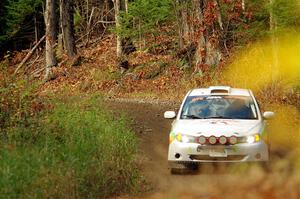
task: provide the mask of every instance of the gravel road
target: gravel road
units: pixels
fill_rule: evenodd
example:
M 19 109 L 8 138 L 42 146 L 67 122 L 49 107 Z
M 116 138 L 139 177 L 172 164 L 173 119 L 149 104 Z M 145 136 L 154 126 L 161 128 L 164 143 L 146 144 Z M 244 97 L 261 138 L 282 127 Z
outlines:
M 284 152 L 278 153 L 274 150 L 272 153 L 272 160 L 267 168 L 258 164 L 217 164 L 209 163 L 202 165 L 199 170 L 185 175 L 171 175 L 167 163 L 168 136 L 172 120 L 167 120 L 162 117 L 165 110 L 178 110 L 180 104 L 173 102 L 155 102 L 139 101 L 121 100 L 117 101 L 109 102 L 108 108 L 112 110 L 115 114 L 124 113 L 133 120 L 133 128 L 137 134 L 140 141 L 139 159 L 141 163 L 142 171 L 148 181 L 150 182 L 152 189 L 146 193 L 136 197 L 139 198 L 168 198 L 172 199 L 181 198 L 201 198 L 205 199 L 226 198 L 241 198 L 245 199 L 260 198 L 300 198 L 300 172 L 295 173 L 291 163 L 287 158 L 288 154 Z

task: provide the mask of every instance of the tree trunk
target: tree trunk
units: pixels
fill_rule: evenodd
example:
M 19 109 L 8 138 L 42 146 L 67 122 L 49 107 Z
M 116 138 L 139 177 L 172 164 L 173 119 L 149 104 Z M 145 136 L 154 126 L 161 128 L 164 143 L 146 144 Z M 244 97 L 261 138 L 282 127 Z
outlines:
M 72 0 L 60 0 L 60 16 L 62 31 L 63 37 L 64 49 L 69 57 L 73 57 L 75 56 L 77 52 L 76 49 L 74 31 L 74 24 L 73 15 L 74 11 L 73 2 Z
M 121 2 L 120 1 L 122 0 L 113 0 L 115 13 L 115 18 L 116 28 L 118 29 L 120 26 L 120 18 L 119 18 L 121 6 Z M 120 60 L 122 57 L 122 53 L 123 55 L 122 50 L 123 52 L 122 44 L 122 40 L 120 36 L 120 35 L 117 34 L 117 48 L 116 50 L 117 54 L 117 58 Z
M 212 0 L 204 0 L 203 3 L 200 3 L 199 16 L 202 31 L 200 31 L 198 43 L 198 47 L 196 53 L 196 65 L 198 69 L 200 65 L 205 65 L 209 67 L 214 66 L 218 66 L 222 57 L 222 53 L 221 53 L 219 44 L 220 40 L 220 35 L 222 31 L 223 27 L 220 10 L 218 2 L 216 0 L 210 1 Z M 217 16 L 214 20 L 208 17 L 210 13 L 212 13 Z
M 129 63 L 126 56 L 127 55 L 135 51 L 136 49 L 132 42 L 130 38 L 122 38 L 121 35 L 117 34 L 117 50 L 116 48 L 117 56 L 117 64 L 120 68 L 122 73 L 126 70 L 128 69 L 128 63 Z M 126 0 L 112 0 L 114 5 L 115 15 L 115 19 L 116 29 L 119 29 L 121 25 L 120 15 L 120 11 L 124 11 L 128 12 L 128 1 Z
M 242 8 L 243 11 L 245 11 L 245 0 L 241 0 Z
M 196 0 L 193 0 L 193 7 L 195 8 L 194 12 L 198 23 L 198 30 L 200 27 L 198 39 L 198 44 L 195 56 L 196 64 L 196 66 L 198 66 L 204 63 L 205 59 L 206 49 L 206 40 L 204 36 L 204 20 L 203 11 L 204 7 L 203 2 L 200 2 Z
M 190 43 L 190 27 L 188 23 L 189 11 L 188 4 L 190 3 L 185 2 L 184 1 L 181 9 L 182 25 L 183 35 L 185 40 L 189 43 Z
M 128 0 L 125 0 L 125 10 L 127 14 L 128 12 Z
M 175 15 L 177 24 L 178 38 L 178 45 L 179 51 L 183 49 L 184 45 L 183 31 L 183 27 L 182 24 L 183 18 L 181 16 L 180 5 L 180 1 L 178 0 L 174 0 L 173 2 L 173 6 L 175 11 Z
M 193 28 L 192 25 L 194 24 L 190 24 L 188 19 L 191 18 L 191 13 L 189 9 L 190 1 L 185 1 L 177 0 L 173 3 L 176 14 L 176 19 L 178 28 L 179 46 L 179 50 L 184 50 L 186 44 L 190 44 L 193 43 L 191 36 Z
M 195 64 L 195 72 L 201 72 L 201 68 L 206 67 L 217 66 L 221 62 L 222 54 L 220 48 L 220 40 L 222 33 L 223 29 L 223 25 L 219 2 L 218 0 L 198 0 L 180 1 L 178 0 L 174 2 L 174 6 L 177 14 L 178 22 L 179 43 L 180 51 L 188 53 L 193 52 L 193 59 L 189 60 L 189 65 Z M 184 49 L 188 49 L 193 47 L 197 49 L 190 51 L 184 51 Z M 190 55 L 186 53 L 185 57 L 189 57 Z
M 56 65 L 57 65 L 57 61 L 55 56 L 54 45 L 56 41 L 57 31 L 56 33 L 57 30 L 55 26 L 55 0 L 46 0 L 45 20 L 46 32 L 46 66 L 45 81 L 47 81 L 51 79 L 51 68 Z

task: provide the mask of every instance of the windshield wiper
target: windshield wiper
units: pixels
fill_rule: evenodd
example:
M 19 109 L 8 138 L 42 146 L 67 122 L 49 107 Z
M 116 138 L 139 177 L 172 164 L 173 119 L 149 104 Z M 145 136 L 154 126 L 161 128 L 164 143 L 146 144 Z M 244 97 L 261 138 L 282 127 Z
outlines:
M 213 116 L 209 117 L 205 117 L 204 119 L 235 119 L 235 118 L 224 116 Z
M 184 115 L 182 116 L 190 119 L 205 119 L 205 118 L 195 115 Z

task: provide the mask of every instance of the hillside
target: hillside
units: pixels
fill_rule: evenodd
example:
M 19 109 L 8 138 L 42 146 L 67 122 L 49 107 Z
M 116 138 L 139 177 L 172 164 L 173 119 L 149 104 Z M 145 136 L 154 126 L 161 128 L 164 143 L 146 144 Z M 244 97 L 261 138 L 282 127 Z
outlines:
M 51 93 L 57 93 L 66 90 L 73 94 L 80 93 L 92 93 L 97 92 L 109 98 L 124 98 L 178 100 L 182 98 L 189 89 L 199 87 L 204 87 L 212 85 L 228 85 L 241 87 L 241 81 L 247 76 L 253 77 L 268 75 L 264 77 L 268 79 L 273 70 L 268 68 L 256 73 L 249 71 L 245 71 L 247 66 L 253 64 L 253 68 L 257 68 L 255 59 L 259 59 L 258 55 L 246 55 L 246 59 L 252 59 L 249 64 L 239 63 L 239 59 L 244 59 L 237 50 L 232 50 L 232 54 L 222 61 L 222 64 L 216 68 L 202 68 L 200 72 L 193 68 L 182 65 L 182 60 L 168 44 L 172 41 L 172 37 L 161 38 L 160 43 L 151 43 L 151 37 L 148 45 L 154 45 L 159 46 L 156 48 L 141 50 L 131 53 L 128 57 L 128 64 L 129 68 L 123 73 L 118 66 L 115 54 L 116 48 L 116 43 L 114 35 L 108 35 L 103 39 L 90 44 L 90 47 L 85 47 L 79 48 L 79 56 L 75 58 L 78 63 L 73 67 L 74 61 L 67 58 L 63 58 L 58 67 L 54 68 L 53 80 L 40 84 L 38 89 L 40 94 Z M 252 80 L 243 82 L 247 88 L 253 88 L 261 100 L 268 98 L 269 103 L 275 102 L 276 103 L 291 104 L 299 106 L 299 95 L 298 84 L 294 83 L 290 86 L 278 79 L 274 85 L 270 85 L 268 81 L 259 88 L 259 84 Z M 23 75 L 27 76 L 30 82 L 36 83 L 43 82 L 44 62 L 42 58 L 43 52 L 33 57 L 17 76 L 23 79 Z M 12 73 L 18 63 L 25 57 L 26 53 L 16 53 L 14 56 L 3 62 Z M 296 77 L 286 77 L 292 81 L 297 80 L 298 66 L 296 65 L 285 70 L 294 70 Z M 253 51 L 265 50 L 260 47 L 249 47 L 244 48 Z M 235 72 L 239 77 L 234 77 L 230 80 L 231 70 L 240 70 Z M 290 59 L 297 61 L 297 50 L 295 53 L 291 53 Z M 239 68 L 234 68 L 236 63 L 240 64 Z

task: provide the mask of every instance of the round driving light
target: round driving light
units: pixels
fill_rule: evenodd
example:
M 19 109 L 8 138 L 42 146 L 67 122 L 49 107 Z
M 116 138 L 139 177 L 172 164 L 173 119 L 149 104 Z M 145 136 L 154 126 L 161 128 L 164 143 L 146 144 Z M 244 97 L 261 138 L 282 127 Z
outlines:
M 218 139 L 214 136 L 210 136 L 209 139 L 209 143 L 212 144 L 216 144 L 217 140 Z
M 237 137 L 233 136 L 232 135 L 229 139 L 230 144 L 232 144 L 232 145 L 237 143 Z
M 200 144 L 205 144 L 206 142 L 206 138 L 204 136 L 200 136 L 198 140 Z
M 226 144 L 227 140 L 228 139 L 224 136 L 221 136 L 219 139 L 219 143 L 222 144 Z

